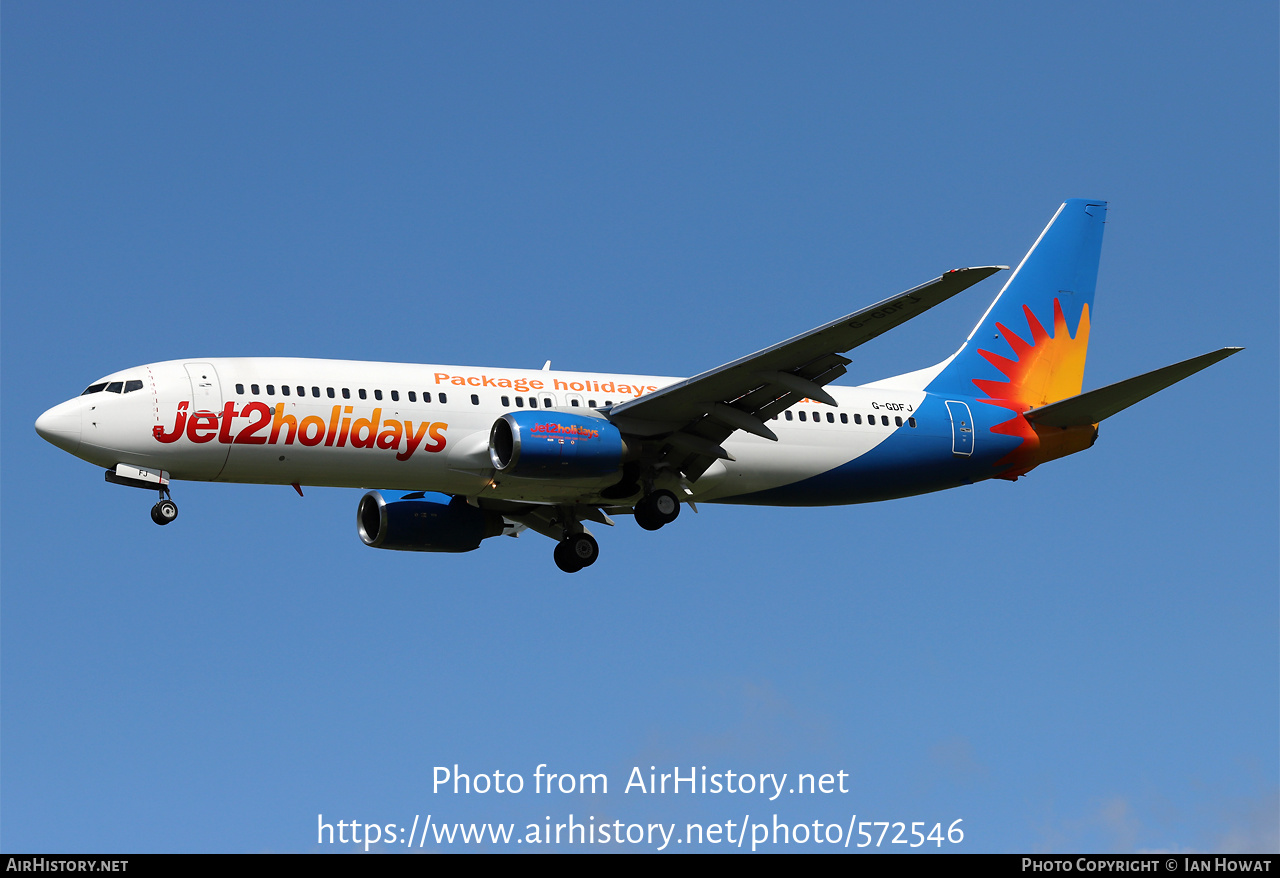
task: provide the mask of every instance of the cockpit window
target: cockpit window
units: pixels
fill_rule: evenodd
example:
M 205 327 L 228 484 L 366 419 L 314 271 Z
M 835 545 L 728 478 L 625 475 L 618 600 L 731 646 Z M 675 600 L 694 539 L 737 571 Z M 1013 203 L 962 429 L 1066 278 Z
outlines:
M 87 395 L 100 392 L 106 388 L 107 384 L 105 382 L 92 385 L 85 389 L 81 395 Z
M 143 382 L 140 380 L 130 380 L 125 382 L 124 393 L 127 393 L 143 389 Z
M 117 381 L 108 384 L 106 390 L 113 393 L 121 394 L 123 387 L 123 382 Z

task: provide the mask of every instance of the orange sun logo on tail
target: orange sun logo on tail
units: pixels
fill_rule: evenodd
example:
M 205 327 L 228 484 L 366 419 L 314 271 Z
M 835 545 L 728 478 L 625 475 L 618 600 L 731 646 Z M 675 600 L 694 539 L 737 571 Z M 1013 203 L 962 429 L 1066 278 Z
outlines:
M 997 328 L 1013 350 L 1016 359 L 1010 359 L 980 348 L 979 353 L 1007 377 L 1006 381 L 974 379 L 973 383 L 989 397 L 978 401 L 1011 410 L 1015 416 L 991 428 L 992 432 L 1020 438 L 1020 444 L 996 464 L 1008 468 L 1000 477 L 1014 479 L 1041 463 L 1081 448 L 1072 447 L 1068 452 L 1057 448 L 1060 443 L 1056 435 L 1051 439 L 1020 415 L 1026 411 L 1081 393 L 1090 327 L 1090 305 L 1084 304 L 1075 336 L 1071 337 L 1059 298 L 1055 298 L 1053 335 L 1046 331 L 1029 307 L 1023 306 L 1031 334 L 1031 342 L 1026 341 L 1002 324 L 997 323 Z

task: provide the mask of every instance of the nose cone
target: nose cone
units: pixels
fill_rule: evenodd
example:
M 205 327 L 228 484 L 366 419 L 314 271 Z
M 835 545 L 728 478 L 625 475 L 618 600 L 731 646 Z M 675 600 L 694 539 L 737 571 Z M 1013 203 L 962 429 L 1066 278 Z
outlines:
M 54 445 L 73 454 L 78 451 L 81 440 L 81 406 L 78 400 L 71 400 L 54 407 L 42 414 L 35 423 L 36 432 L 44 439 Z

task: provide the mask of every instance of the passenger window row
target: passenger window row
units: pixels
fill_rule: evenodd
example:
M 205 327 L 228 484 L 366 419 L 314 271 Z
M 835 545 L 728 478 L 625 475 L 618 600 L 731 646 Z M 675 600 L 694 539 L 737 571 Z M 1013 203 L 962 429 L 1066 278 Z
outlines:
M 281 396 L 289 397 L 294 395 L 305 398 L 308 394 L 308 387 L 301 385 L 280 385 L 278 389 Z M 347 400 L 352 398 L 351 388 L 342 388 L 326 387 L 323 394 L 325 398 L 336 399 L 340 393 L 342 399 Z M 262 395 L 262 385 L 254 383 L 249 386 L 249 394 L 256 396 Z M 265 395 L 272 397 L 277 394 L 277 385 L 265 384 Z M 360 387 L 355 392 L 359 400 L 369 399 L 369 391 Z M 310 386 L 310 397 L 321 398 L 322 394 L 320 386 Z M 389 395 L 390 401 L 397 402 L 401 400 L 400 390 L 390 390 Z M 372 398 L 376 401 L 382 401 L 384 397 L 382 389 L 373 389 Z M 414 391 L 407 391 L 406 396 L 408 402 L 418 402 L 418 393 Z M 439 391 L 436 395 L 438 403 L 447 404 L 447 394 Z M 238 382 L 235 386 L 237 395 L 245 395 L 246 389 L 244 384 Z M 432 403 L 432 392 L 422 392 L 422 403 Z
M 805 410 L 797 410 L 793 419 L 793 410 L 787 410 L 782 414 L 788 422 L 797 419 L 803 423 L 811 419 L 813 423 L 822 423 L 823 413 L 818 411 L 807 414 Z M 825 415 L 826 423 L 836 423 L 836 414 L 828 411 Z M 853 413 L 853 423 L 857 425 L 863 425 L 863 416 L 859 413 Z M 888 415 L 879 415 L 881 426 L 889 426 L 891 422 Z M 840 412 L 839 417 L 840 424 L 849 424 L 849 414 Z M 876 426 L 876 415 L 866 415 L 866 425 Z M 913 417 L 906 418 L 909 428 L 917 428 L 917 420 Z M 893 422 L 898 427 L 903 426 L 903 417 L 894 415 Z M 774 416 L 773 420 L 777 420 L 778 416 Z
M 260 385 L 256 383 L 248 385 L 248 394 L 259 397 L 265 387 L 265 396 L 274 397 L 278 390 L 280 395 L 287 397 L 293 396 L 304 397 L 308 396 L 308 388 L 303 385 Z M 514 397 L 515 408 L 553 408 L 556 404 L 554 397 L 544 394 L 540 396 Z M 312 398 L 351 399 L 353 394 L 350 388 L 325 387 L 311 386 L 309 390 Z M 358 399 L 365 400 L 369 398 L 369 391 L 360 387 L 355 392 Z M 448 404 L 447 392 L 438 392 L 435 397 L 440 404 Z M 407 402 L 417 402 L 419 394 L 415 391 L 406 391 Z M 394 402 L 401 401 L 400 390 L 390 390 L 389 399 Z M 503 395 L 500 399 L 503 408 L 511 408 L 512 397 Z M 246 395 L 246 385 L 238 382 L 235 386 L 237 395 Z M 432 403 L 432 392 L 421 392 L 422 403 Z M 373 400 L 383 401 L 383 391 L 375 388 L 372 392 Z M 471 393 L 470 400 L 473 405 L 480 405 L 480 395 Z M 574 398 L 569 400 L 570 407 L 581 407 L 581 399 Z M 597 408 L 597 400 L 588 400 L 588 407 Z M 604 406 L 613 406 L 612 400 L 604 400 Z M 96 392 L 93 387 L 85 392 Z

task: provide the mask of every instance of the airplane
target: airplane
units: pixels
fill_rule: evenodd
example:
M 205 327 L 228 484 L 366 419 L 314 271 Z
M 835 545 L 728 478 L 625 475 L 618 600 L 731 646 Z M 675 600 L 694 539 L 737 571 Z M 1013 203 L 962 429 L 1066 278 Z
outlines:
M 38 417 L 35 431 L 52 444 L 105 470 L 105 481 L 159 492 L 151 517 L 162 526 L 177 518 L 170 480 L 271 484 L 372 488 L 357 503 L 357 533 L 366 546 L 431 553 L 472 551 L 486 538 L 530 530 L 555 540 L 554 561 L 564 572 L 575 573 L 597 561 L 599 546 L 584 522 L 612 525 L 614 515 L 631 514 L 642 529 L 658 530 L 698 503 L 798 506 L 853 504 L 916 495 L 996 478 L 1016 481 L 1040 464 L 1092 447 L 1102 420 L 1239 351 L 1230 346 L 1091 391 L 1081 392 L 1107 204 L 1102 200 L 1075 199 L 1063 203 L 957 352 L 935 366 L 858 386 L 834 386 L 852 361 L 843 355 L 1008 266 L 961 267 L 891 298 L 691 378 L 552 371 L 549 362 L 541 370 L 282 358 L 203 358 L 153 363 L 109 374 Z

